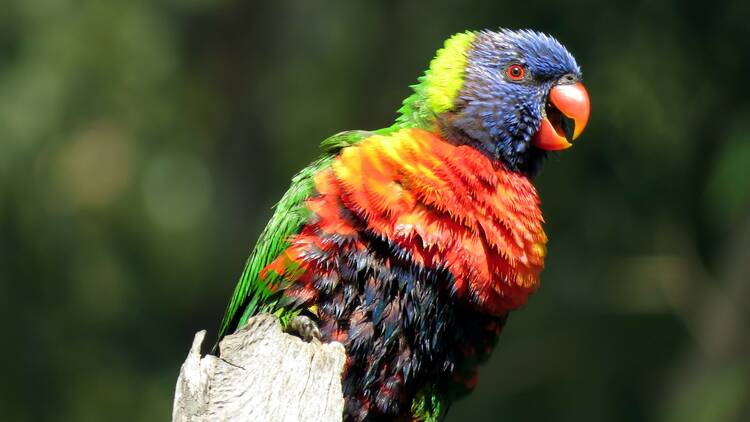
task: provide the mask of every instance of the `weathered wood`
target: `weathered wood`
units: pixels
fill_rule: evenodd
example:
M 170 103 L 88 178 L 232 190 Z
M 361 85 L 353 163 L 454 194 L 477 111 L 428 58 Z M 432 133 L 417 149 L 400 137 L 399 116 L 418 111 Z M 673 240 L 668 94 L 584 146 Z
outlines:
M 196 333 L 190 352 L 182 366 L 177 382 L 173 411 L 173 422 L 228 421 L 334 421 L 341 422 L 344 403 L 341 386 L 341 377 L 345 361 L 344 347 L 338 343 L 322 344 L 316 340 L 307 343 L 298 338 L 283 332 L 277 318 L 271 315 L 259 315 L 251 319 L 247 325 L 237 332 L 224 338 L 220 344 L 220 358 L 212 355 L 200 356 L 200 350 L 206 331 Z

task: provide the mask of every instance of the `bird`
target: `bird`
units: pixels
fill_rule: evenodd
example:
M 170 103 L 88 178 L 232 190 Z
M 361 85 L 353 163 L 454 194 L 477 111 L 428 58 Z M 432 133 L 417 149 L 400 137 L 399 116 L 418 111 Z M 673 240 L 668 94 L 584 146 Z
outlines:
M 322 156 L 295 175 L 246 262 L 219 328 L 220 339 L 242 327 L 254 314 L 269 313 L 278 316 L 284 328 L 307 341 L 340 342 L 347 352 L 342 380 L 345 421 L 406 420 L 435 422 L 444 418 L 452 402 L 471 391 L 477 381 L 477 368 L 492 351 L 510 313 L 520 308 L 537 289 L 544 264 L 547 241 L 539 196 L 532 182 L 550 152 L 569 149 L 587 125 L 591 103 L 574 55 L 552 36 L 530 29 L 502 29 L 459 32 L 446 40 L 403 103 L 393 124 L 381 129 L 344 131 L 321 142 Z

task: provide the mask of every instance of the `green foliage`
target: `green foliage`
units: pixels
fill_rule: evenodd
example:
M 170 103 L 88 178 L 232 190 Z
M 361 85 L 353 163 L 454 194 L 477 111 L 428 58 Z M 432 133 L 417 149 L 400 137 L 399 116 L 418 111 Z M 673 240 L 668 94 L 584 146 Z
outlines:
M 706 200 L 707 213 L 718 221 L 723 222 L 725 229 L 729 229 L 733 226 L 747 214 L 750 203 L 750 156 L 750 130 L 746 126 L 742 126 L 729 133 L 728 139 L 720 149 L 712 171 L 712 175 L 707 185 Z

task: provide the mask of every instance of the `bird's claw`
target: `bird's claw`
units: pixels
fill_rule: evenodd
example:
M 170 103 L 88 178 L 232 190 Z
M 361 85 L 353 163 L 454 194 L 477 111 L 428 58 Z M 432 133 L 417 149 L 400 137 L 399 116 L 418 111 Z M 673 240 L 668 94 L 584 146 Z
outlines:
M 286 331 L 292 334 L 295 334 L 307 342 L 310 342 L 314 339 L 321 341 L 321 333 L 317 324 L 313 319 L 305 315 L 296 315 L 289 323 Z

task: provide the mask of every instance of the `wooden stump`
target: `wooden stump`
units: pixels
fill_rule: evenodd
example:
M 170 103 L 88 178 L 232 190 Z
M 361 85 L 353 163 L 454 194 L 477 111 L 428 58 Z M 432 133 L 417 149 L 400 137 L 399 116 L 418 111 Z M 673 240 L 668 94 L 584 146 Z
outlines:
M 284 333 L 277 318 L 268 314 L 255 316 L 239 331 L 224 338 L 220 343 L 221 357 L 209 355 L 200 358 L 200 349 L 207 332 L 203 331 L 196 333 L 191 349 L 181 369 L 177 382 L 173 410 L 173 422 L 226 421 L 324 421 L 341 421 L 344 403 L 341 385 L 341 378 L 346 357 L 343 346 L 338 343 L 323 344 L 314 340 L 308 344 L 297 337 Z

